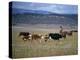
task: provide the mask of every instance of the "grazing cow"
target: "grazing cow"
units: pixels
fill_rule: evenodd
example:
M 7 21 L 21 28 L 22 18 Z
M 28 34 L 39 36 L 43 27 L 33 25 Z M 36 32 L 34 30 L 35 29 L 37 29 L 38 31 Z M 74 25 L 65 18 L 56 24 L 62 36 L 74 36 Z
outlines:
M 50 37 L 55 40 L 59 40 L 59 38 L 63 38 L 61 37 L 63 36 L 58 33 L 49 33 L 49 37 Z
M 42 37 L 42 35 L 36 34 L 32 34 L 32 37 L 31 35 L 32 40 L 35 40 L 43 38 Z
M 19 36 L 27 36 L 31 33 L 27 32 L 21 32 L 20 31 Z
M 29 40 L 30 38 L 30 33 L 28 32 L 20 32 L 19 35 L 23 40 Z
M 31 39 L 34 40 L 39 41 L 41 44 L 41 40 L 43 36 L 40 34 L 32 34 Z

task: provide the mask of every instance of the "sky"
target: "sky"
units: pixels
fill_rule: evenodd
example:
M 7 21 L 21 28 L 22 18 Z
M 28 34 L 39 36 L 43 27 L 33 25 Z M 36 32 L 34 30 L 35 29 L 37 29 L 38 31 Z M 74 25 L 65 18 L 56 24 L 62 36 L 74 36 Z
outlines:
M 15 9 L 15 8 L 18 9 L 28 10 L 37 11 L 46 11 L 54 13 L 63 14 L 77 14 L 78 12 L 77 13 L 78 9 L 78 6 L 76 5 L 67 5 L 59 4 L 45 3 L 41 3 L 27 2 L 13 2 L 12 8 Z M 15 10 L 15 12 L 16 12 L 16 11 Z

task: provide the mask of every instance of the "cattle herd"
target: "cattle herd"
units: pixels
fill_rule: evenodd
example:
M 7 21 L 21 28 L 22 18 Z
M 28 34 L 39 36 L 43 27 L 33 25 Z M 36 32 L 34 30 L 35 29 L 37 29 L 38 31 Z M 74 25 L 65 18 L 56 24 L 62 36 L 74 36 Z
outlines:
M 61 25 L 60 28 L 60 32 L 58 33 L 49 33 L 45 35 L 39 34 L 33 34 L 29 32 L 21 32 L 19 33 L 19 37 L 23 38 L 21 39 L 25 41 L 40 40 L 43 39 L 45 42 L 52 39 L 53 40 L 59 40 L 60 38 L 64 38 L 65 40 L 66 36 L 72 36 L 73 34 L 73 32 L 78 32 L 75 30 L 67 31 L 63 31 L 63 29 Z

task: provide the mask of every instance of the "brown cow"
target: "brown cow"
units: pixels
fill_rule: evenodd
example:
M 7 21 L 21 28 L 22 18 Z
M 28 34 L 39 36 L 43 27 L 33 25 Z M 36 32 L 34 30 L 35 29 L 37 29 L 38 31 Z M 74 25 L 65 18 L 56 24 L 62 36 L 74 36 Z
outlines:
M 32 34 L 32 37 L 31 35 L 32 40 L 35 40 L 43 38 L 42 37 L 42 35 L 38 34 Z
M 68 36 L 72 36 L 72 31 L 68 31 L 67 34 Z
M 41 44 L 42 35 L 40 34 L 32 34 L 31 36 L 31 40 L 35 41 L 33 40 L 35 40 L 40 42 Z

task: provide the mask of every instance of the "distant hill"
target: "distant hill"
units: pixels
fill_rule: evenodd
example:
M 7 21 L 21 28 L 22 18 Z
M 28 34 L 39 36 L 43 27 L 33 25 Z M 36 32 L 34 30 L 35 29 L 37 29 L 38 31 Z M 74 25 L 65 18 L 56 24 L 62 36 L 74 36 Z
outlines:
M 20 14 L 25 14 L 26 15 L 27 14 L 38 15 L 36 14 L 40 15 L 44 15 L 45 14 L 57 16 L 62 16 L 69 17 L 75 19 L 79 19 L 77 17 L 79 16 L 76 14 L 59 14 L 51 12 L 38 10 L 27 10 L 16 8 L 12 8 L 12 13 L 13 15 Z
M 78 19 L 77 21 L 77 16 L 73 15 L 65 15 L 51 14 L 44 14 L 46 15 L 42 14 L 14 14 L 16 15 L 12 15 L 12 21 L 13 25 L 22 24 L 57 24 L 68 25 L 66 24 L 71 25 L 77 25 Z
M 24 14 L 28 13 L 29 15 L 29 13 L 36 14 L 51 14 L 51 12 L 38 10 L 28 10 L 16 8 L 13 8 L 12 10 L 12 14 Z
M 56 24 L 69 25 L 77 25 L 78 19 L 78 15 L 76 14 L 59 14 L 51 12 L 38 10 L 26 10 L 17 8 L 13 8 L 12 11 L 12 23 L 13 25 L 22 24 Z

